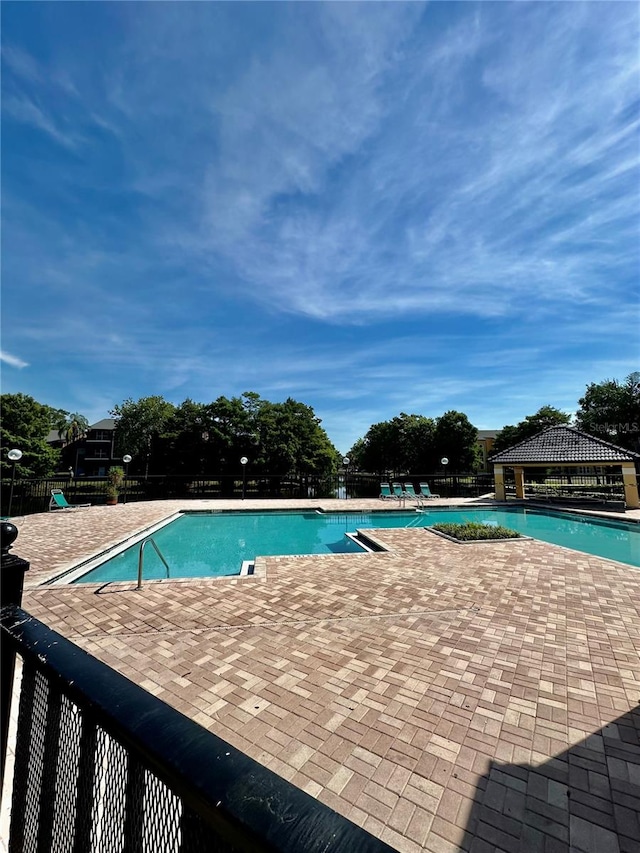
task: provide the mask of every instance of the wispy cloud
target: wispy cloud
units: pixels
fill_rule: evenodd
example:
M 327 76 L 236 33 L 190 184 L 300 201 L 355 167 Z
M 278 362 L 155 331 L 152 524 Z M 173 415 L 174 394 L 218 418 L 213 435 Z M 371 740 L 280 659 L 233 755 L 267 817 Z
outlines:
M 36 60 L 27 52 L 14 45 L 3 44 L 1 52 L 2 59 L 16 76 L 21 79 L 29 82 L 38 84 L 43 81 L 43 76 Z
M 53 73 L 39 62 L 28 52 L 12 44 L 4 44 L 2 48 L 2 62 L 9 73 L 3 87 L 2 109 L 5 116 L 44 133 L 52 140 L 68 149 L 75 149 L 84 139 L 75 126 L 75 120 L 61 110 L 60 94 L 77 93 L 64 73 Z
M 217 80 L 211 73 L 210 56 L 189 23 L 199 17 L 153 17 L 155 38 L 141 41 L 145 14 L 129 20 L 129 41 L 117 70 L 118 96 L 92 112 L 93 121 L 123 140 L 134 116 L 142 139 L 153 137 L 163 168 L 124 141 L 133 165 L 130 187 L 161 202 L 152 216 L 164 246 L 171 244 L 189 266 L 223 264 L 245 296 L 271 309 L 353 325 L 383 317 L 465 312 L 484 317 L 519 314 L 534 302 L 541 311 L 570 299 L 597 300 L 612 275 L 632 276 L 636 257 L 620 250 L 620 232 L 637 237 L 637 199 L 623 189 L 637 168 L 637 113 L 630 109 L 637 94 L 638 65 L 634 10 L 621 6 L 617 24 L 600 29 L 583 5 L 527 7 L 495 10 L 489 22 L 482 6 L 432 34 L 420 4 L 393 4 L 364 19 L 360 8 L 342 4 L 322 4 L 305 9 L 305 27 L 295 7 L 281 14 L 279 38 L 254 51 L 248 63 Z M 181 89 L 185 107 L 193 117 L 177 147 L 171 130 L 163 140 L 156 131 L 172 109 L 162 91 L 174 62 L 195 84 Z M 33 100 L 6 101 L 9 113 L 42 129 L 63 145 L 77 146 L 79 137 L 64 132 Z M 169 22 L 194 36 L 190 63 L 176 53 Z M 38 69 L 8 52 L 12 63 L 33 80 Z M 588 40 L 592 58 L 585 63 L 582 47 Z M 194 148 L 194 131 L 204 143 Z M 196 157 L 177 159 L 182 150 Z
M 476 17 L 446 31 L 430 62 L 416 61 L 425 35 L 396 29 L 361 69 L 355 43 L 332 60 L 342 91 L 321 69 L 300 71 L 296 54 L 252 67 L 229 92 L 220 109 L 222 167 L 212 166 L 205 190 L 210 248 L 226 257 L 243 280 L 248 293 L 283 310 L 343 322 L 357 322 L 364 317 L 459 311 L 488 316 L 521 311 L 530 299 L 557 304 L 569 298 L 594 299 L 612 274 L 631 275 L 635 252 L 620 253 L 619 229 L 637 231 L 637 198 L 623 190 L 637 164 L 637 114 L 627 111 L 637 93 L 637 50 L 631 9 L 623 9 L 621 23 L 598 35 L 592 17 L 554 5 L 552 38 L 547 8 L 510 13 L 510 40 L 500 41 L 491 27 L 482 28 Z M 475 75 L 481 112 L 468 92 L 445 87 L 430 85 L 442 63 L 455 71 L 454 80 Z M 387 96 L 411 68 L 411 90 L 399 103 Z M 588 37 L 595 57 L 585 68 L 580 45 Z M 371 155 L 349 164 L 349 153 L 364 146 Z
M 20 369 L 30 366 L 27 362 L 18 357 L 4 351 L 0 351 L 0 361 L 12 367 Z
M 52 139 L 66 148 L 75 149 L 81 140 L 76 132 L 66 132 L 57 126 L 55 121 L 49 116 L 43 108 L 27 97 L 10 96 L 3 99 L 2 107 L 4 112 L 16 120 L 44 132 Z

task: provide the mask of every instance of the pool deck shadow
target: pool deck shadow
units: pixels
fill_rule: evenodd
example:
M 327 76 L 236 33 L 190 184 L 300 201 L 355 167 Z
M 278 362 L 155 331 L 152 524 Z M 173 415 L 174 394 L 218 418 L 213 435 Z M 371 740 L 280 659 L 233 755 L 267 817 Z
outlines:
M 542 853 L 551 849 L 560 853 L 635 853 L 640 847 L 640 705 L 563 751 L 539 764 L 508 764 L 492 761 L 489 770 L 476 784 L 476 793 L 460 849 L 466 851 L 508 851 L 512 853 Z M 455 802 L 447 792 L 444 797 L 451 800 L 450 808 Z
M 611 800 L 614 826 L 604 818 L 603 790 L 618 791 L 621 772 L 637 785 L 636 743 L 628 738 L 640 696 L 640 571 L 615 562 L 534 541 L 484 543 L 460 547 L 419 528 L 374 530 L 372 534 L 390 549 L 383 553 L 264 558 L 262 577 L 149 583 L 139 592 L 133 584 L 113 584 L 99 592 L 93 585 L 41 587 L 42 580 L 185 507 L 185 502 L 173 501 L 25 517 L 14 551 L 32 563 L 24 599 L 26 610 L 111 666 L 399 850 L 438 853 L 531 850 L 619 851 L 625 853 L 637 827 L 637 808 Z M 559 817 L 564 780 L 542 769 L 573 765 L 583 768 L 584 801 Z M 345 501 L 273 501 L 273 508 L 345 508 Z M 261 509 L 268 502 L 192 502 L 188 508 Z M 563 840 L 534 821 L 547 820 L 576 830 Z M 380 501 L 348 501 L 348 510 L 381 509 Z M 625 745 L 625 759 L 610 751 L 616 730 Z M 509 839 L 532 838 L 538 846 L 503 846 Z M 514 818 L 511 808 L 532 810 L 538 818 Z M 532 779 L 532 791 L 521 789 L 522 772 Z M 584 755 L 605 748 L 605 761 Z

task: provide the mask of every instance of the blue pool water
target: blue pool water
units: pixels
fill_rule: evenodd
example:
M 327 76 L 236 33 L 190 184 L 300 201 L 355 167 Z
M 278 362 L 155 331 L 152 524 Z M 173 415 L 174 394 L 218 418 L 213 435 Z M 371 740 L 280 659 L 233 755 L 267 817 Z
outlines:
M 153 538 L 169 564 L 171 577 L 214 577 L 239 574 L 242 562 L 253 560 L 256 556 L 361 552 L 361 548 L 344 534 L 368 528 L 427 527 L 439 522 L 477 521 L 493 525 L 503 525 L 537 539 L 640 567 L 640 525 L 601 519 L 521 508 L 429 508 L 421 512 L 322 513 L 310 512 L 235 512 L 187 513 L 154 533 Z M 132 580 L 137 579 L 139 543 L 106 561 L 77 579 L 76 583 Z M 150 545 L 145 550 L 144 579 L 166 578 L 167 570 Z

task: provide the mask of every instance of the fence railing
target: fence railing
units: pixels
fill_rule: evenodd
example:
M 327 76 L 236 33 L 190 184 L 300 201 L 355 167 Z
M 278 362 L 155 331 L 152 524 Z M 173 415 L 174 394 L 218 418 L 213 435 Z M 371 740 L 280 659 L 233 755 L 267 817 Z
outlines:
M 432 492 L 438 494 L 443 498 L 466 497 L 478 497 L 494 491 L 494 480 L 491 474 L 437 474 L 413 475 L 399 478 L 401 482 L 413 482 L 414 486 L 421 482 L 427 482 Z
M 6 600 L 4 585 L 1 615 L 3 670 L 9 656 L 20 656 L 22 667 L 12 783 L 9 853 L 114 853 L 175 853 L 288 851 L 345 851 L 361 853 L 390 852 L 390 847 L 152 695 Z M 2 729 L 6 734 L 11 690 L 3 680 Z
M 244 494 L 248 498 L 289 497 L 334 497 L 339 489 L 340 483 L 338 476 L 321 477 L 308 475 L 268 475 L 248 478 L 243 482 L 242 475 L 227 475 L 214 474 L 205 476 L 173 475 L 152 475 L 145 477 L 129 476 L 120 491 L 120 500 L 129 502 L 178 498 L 239 498 Z M 48 507 L 52 488 L 62 488 L 69 503 L 89 503 L 97 505 L 106 503 L 107 478 L 71 478 L 65 475 L 58 477 L 17 480 L 14 485 L 11 511 L 14 516 L 45 511 Z M 2 515 L 8 514 L 9 487 L 2 490 Z
M 337 474 L 324 476 L 301 474 L 248 476 L 243 482 L 242 474 L 215 474 L 203 476 L 175 475 L 152 475 L 145 477 L 129 476 L 120 492 L 120 503 L 151 500 L 201 498 L 241 498 L 244 494 L 247 499 L 274 498 L 378 498 L 380 491 L 380 481 L 396 479 L 395 475 L 378 475 L 346 471 Z M 15 516 L 47 511 L 52 489 L 61 488 L 70 504 L 88 503 L 97 505 L 106 503 L 107 478 L 71 478 L 67 475 L 49 478 L 16 480 L 13 490 L 11 514 Z M 428 481 L 432 491 L 447 497 L 475 497 L 493 490 L 493 479 L 491 475 L 459 474 L 445 476 L 441 474 L 398 475 L 402 482 Z M 9 488 L 2 488 L 1 515 L 8 515 Z
M 525 479 L 524 486 L 526 498 L 543 500 L 547 502 L 571 503 L 593 503 L 624 502 L 625 498 L 624 484 L 621 472 L 616 470 L 586 474 L 572 474 L 534 469 L 525 469 Z M 508 499 L 516 496 L 513 471 L 506 470 L 505 489 Z

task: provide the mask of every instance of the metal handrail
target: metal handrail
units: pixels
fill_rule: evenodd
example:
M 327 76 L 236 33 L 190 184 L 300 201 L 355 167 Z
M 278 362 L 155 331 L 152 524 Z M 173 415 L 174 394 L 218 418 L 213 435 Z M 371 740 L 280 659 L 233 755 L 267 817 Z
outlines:
M 144 553 L 144 549 L 148 542 L 152 544 L 157 554 L 165 566 L 167 572 L 166 577 L 170 578 L 170 568 L 167 562 L 153 538 L 149 536 L 142 541 L 140 545 L 138 564 L 138 575 L 137 590 L 142 588 Z

